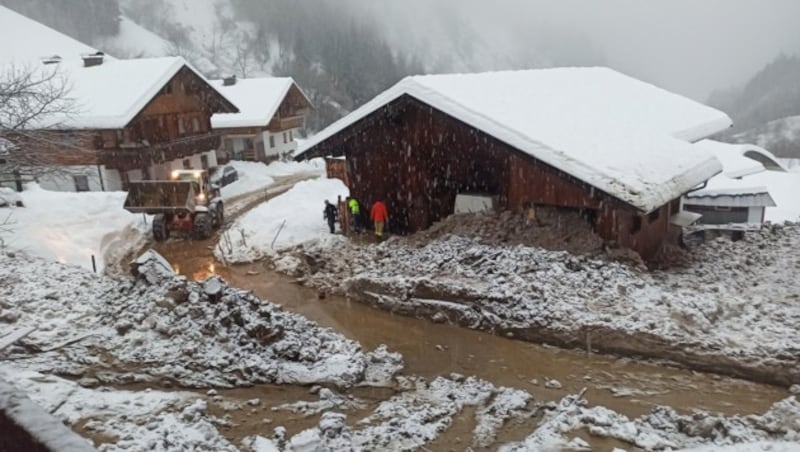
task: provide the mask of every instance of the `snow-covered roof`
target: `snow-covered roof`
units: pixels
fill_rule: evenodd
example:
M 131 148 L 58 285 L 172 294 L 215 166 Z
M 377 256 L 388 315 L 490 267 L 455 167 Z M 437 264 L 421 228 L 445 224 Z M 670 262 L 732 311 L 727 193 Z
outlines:
M 767 166 L 774 170 L 786 171 L 785 167 L 772 153 L 761 147 L 749 144 L 730 144 L 707 139 L 695 143 L 695 148 L 714 154 L 722 164 L 723 168 L 723 174 L 716 177 L 738 178 L 765 171 Z
M 387 104 L 405 95 L 411 96 L 492 136 L 643 211 L 648 212 L 676 198 L 720 171 L 721 167 L 713 155 L 693 149 L 689 142 L 700 140 L 731 126 L 731 118 L 717 110 L 606 68 L 567 68 L 408 77 L 310 139 L 301 151 L 308 151 Z
M 714 152 L 723 163 L 724 172 L 710 179 L 704 188 L 687 194 L 684 202 L 690 204 L 696 204 L 705 198 L 709 205 L 732 206 L 740 206 L 744 204 L 770 207 L 766 210 L 765 220 L 775 222 L 800 220 L 800 199 L 797 194 L 800 193 L 800 173 L 787 172 L 784 166 L 768 151 L 758 146 L 722 143 L 709 140 L 704 140 L 693 145 L 705 152 Z M 751 171 L 755 164 L 759 166 L 761 171 Z M 761 162 L 766 162 L 770 169 L 766 169 Z
M 97 52 L 98 50 L 22 15 L 4 6 L 0 6 L 0 57 L 0 66 L 11 64 L 30 64 L 34 62 L 38 63 L 43 58 L 58 55 L 63 57 L 76 56 Z
M 776 203 L 769 193 L 766 187 L 747 188 L 752 191 L 747 193 L 742 190 L 734 189 L 727 190 L 723 189 L 705 191 L 701 193 L 694 193 L 690 196 L 687 196 L 684 201 L 684 205 L 704 206 L 737 207 L 775 207 Z
M 264 77 L 262 78 L 253 78 L 237 79 L 234 84 L 226 86 L 223 80 L 214 80 L 210 81 L 213 87 L 221 92 L 239 108 L 240 113 L 222 113 L 214 114 L 211 120 L 212 128 L 264 127 L 271 121 L 290 89 L 296 85 L 292 77 Z
M 39 117 L 29 128 L 76 129 L 117 129 L 125 127 L 183 67 L 187 67 L 203 80 L 206 80 L 181 57 L 168 57 L 122 60 L 105 55 L 102 64 L 85 68 L 82 56 L 95 53 L 97 50 L 8 9 L 0 6 L 0 42 L 15 44 L 0 46 L 0 70 L 11 67 L 40 69 L 44 71 L 55 71 L 69 89 L 67 96 L 68 112 Z M 41 60 L 55 55 L 60 56 L 60 62 L 46 65 Z

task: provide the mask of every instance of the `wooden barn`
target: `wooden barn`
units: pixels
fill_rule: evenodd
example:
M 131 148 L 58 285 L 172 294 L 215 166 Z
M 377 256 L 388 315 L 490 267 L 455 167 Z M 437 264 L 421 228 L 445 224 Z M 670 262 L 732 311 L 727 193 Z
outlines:
M 21 172 L 35 178 L 45 189 L 71 191 L 125 190 L 129 181 L 167 178 L 172 168 L 206 168 L 216 166 L 216 150 L 220 144 L 220 135 L 211 129 L 211 118 L 214 113 L 236 113 L 239 108 L 213 88 L 205 78 L 179 57 L 120 59 L 110 56 L 10 10 L 0 7 L 0 38 L 10 41 L 21 36 L 37 36 L 35 40 L 0 50 L 0 70 L 27 69 L 36 78 L 52 78 L 52 89 L 64 88 L 63 98 L 46 108 L 14 131 L 8 132 L 6 138 L 13 141 L 19 152 L 12 152 L 0 167 L 0 172 Z
M 453 213 L 457 194 L 487 194 L 497 198 L 500 209 L 522 209 L 529 206 L 550 206 L 581 211 L 599 236 L 650 257 L 654 254 L 679 220 L 680 197 L 721 171 L 720 163 L 713 155 L 694 149 L 691 143 L 730 127 L 731 121 L 724 113 L 605 68 L 572 68 L 471 74 L 420 76 L 407 78 L 309 140 L 299 157 L 344 156 L 351 192 L 364 206 L 382 198 L 389 208 L 393 232 L 408 233 L 423 229 Z

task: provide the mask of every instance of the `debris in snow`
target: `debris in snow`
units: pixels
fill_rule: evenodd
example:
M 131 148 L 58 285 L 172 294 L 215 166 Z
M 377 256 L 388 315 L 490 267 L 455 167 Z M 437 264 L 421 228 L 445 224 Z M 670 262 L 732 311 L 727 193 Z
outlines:
M 796 395 L 800 395 L 800 385 L 796 384 L 794 385 L 792 385 L 789 389 L 790 393 Z
M 169 263 L 159 254 L 153 250 L 148 250 L 131 263 L 131 272 L 135 277 L 143 279 L 149 284 L 153 285 L 161 283 L 171 279 L 175 277 L 175 273 Z
M 800 288 L 796 283 L 796 249 L 800 248 L 800 225 L 786 224 L 781 227 L 748 233 L 742 241 L 716 240 L 684 255 L 681 266 L 666 270 L 652 271 L 604 259 L 530 247 L 486 243 L 481 239 L 444 235 L 430 243 L 418 238 L 394 238 L 377 245 L 342 244 L 329 249 L 318 243 L 308 243 L 289 254 L 306 256 L 313 266 L 304 267 L 304 282 L 321 290 L 343 294 L 374 306 L 415 317 L 431 318 L 441 311 L 454 323 L 499 334 L 513 332 L 518 339 L 572 346 L 591 338 L 591 348 L 672 360 L 693 368 L 787 385 L 800 381 L 800 356 L 795 345 L 800 342 Z
M 655 407 L 651 413 L 632 420 L 622 415 L 603 407 L 588 408 L 586 400 L 579 396 L 571 395 L 564 398 L 556 408 L 546 413 L 536 430 L 524 442 L 505 445 L 500 450 L 511 451 L 567 448 L 566 434 L 585 429 L 593 436 L 613 438 L 646 450 L 661 450 L 713 445 L 717 447 L 745 444 L 761 441 L 780 442 L 784 441 L 795 442 L 800 440 L 800 403 L 793 397 L 777 402 L 763 415 L 723 417 L 699 411 L 689 415 L 681 415 L 668 407 Z
M 344 396 L 326 388 L 321 388 L 318 394 L 319 402 L 310 402 L 300 401 L 273 407 L 273 411 L 285 410 L 300 414 L 307 417 L 318 414 L 325 411 L 333 409 L 347 410 L 354 409 L 363 409 L 366 405 L 362 400 L 349 396 Z
M 545 383 L 545 387 L 549 389 L 562 389 L 562 385 L 558 380 L 552 379 L 547 379 Z
M 83 270 L 36 258 L 0 256 L 0 280 L 5 281 L 6 299 L 20 314 L 19 327 L 38 327 L 28 338 L 34 344 L 52 343 L 67 334 L 74 337 L 89 333 L 94 335 L 64 349 L 66 353 L 30 355 L 25 361 L 28 367 L 82 377 L 97 362 L 109 368 L 90 376 L 105 384 L 139 381 L 171 381 L 186 387 L 228 387 L 260 383 L 327 383 L 339 386 L 349 386 L 363 382 L 368 367 L 391 355 L 384 348 L 372 355 L 361 350 L 359 344 L 294 314 L 285 312 L 277 305 L 259 300 L 252 293 L 231 288 L 215 276 L 204 283 L 195 283 L 174 275 L 169 267 L 157 253 L 151 251 L 136 260 L 137 281 L 117 280 L 88 273 Z M 381 378 L 386 379 L 402 365 L 392 360 Z M 43 297 L 55 292 L 61 301 L 54 303 Z M 13 353 L 26 354 L 23 349 L 13 349 Z M 209 290 L 217 300 L 208 296 Z
M 461 383 L 440 377 L 428 384 L 420 379 L 415 379 L 415 388 L 382 402 L 371 415 L 357 422 L 355 427 L 344 426 L 344 418 L 340 415 L 327 420 L 335 424 L 336 429 L 324 429 L 322 425 L 302 432 L 290 439 L 294 450 L 342 450 L 346 449 L 385 450 L 406 450 L 420 448 L 434 439 L 451 425 L 454 419 L 467 405 L 476 407 L 476 427 L 473 440 L 474 444 L 492 444 L 498 430 L 507 420 L 528 415 L 524 408 L 530 399 L 530 395 L 520 390 L 494 387 L 491 383 L 471 377 Z

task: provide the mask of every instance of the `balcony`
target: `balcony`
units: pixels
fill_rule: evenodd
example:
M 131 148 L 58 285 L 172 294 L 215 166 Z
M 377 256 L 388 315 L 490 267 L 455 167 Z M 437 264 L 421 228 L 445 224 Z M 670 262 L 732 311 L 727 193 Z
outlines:
M 302 127 L 304 124 L 305 116 L 301 115 L 296 116 L 292 116 L 280 118 L 276 117 L 272 119 L 268 126 L 268 130 L 272 132 L 288 130 Z

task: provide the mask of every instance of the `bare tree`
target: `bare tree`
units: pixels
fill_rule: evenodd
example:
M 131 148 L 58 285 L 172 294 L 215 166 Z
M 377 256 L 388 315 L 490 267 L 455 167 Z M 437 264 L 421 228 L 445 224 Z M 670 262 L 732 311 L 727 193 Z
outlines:
M 86 143 L 91 139 L 84 133 L 65 126 L 63 121 L 77 113 L 74 102 L 69 96 L 71 87 L 67 79 L 58 68 L 57 64 L 34 67 L 8 65 L 0 70 L 0 149 L 0 179 L 14 178 L 19 185 L 23 175 L 35 177 L 48 173 L 62 171 L 57 165 L 66 158 L 94 151 Z

